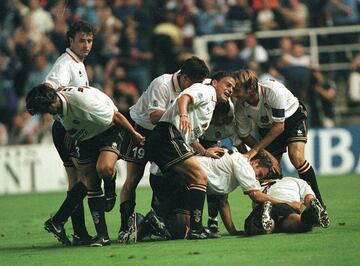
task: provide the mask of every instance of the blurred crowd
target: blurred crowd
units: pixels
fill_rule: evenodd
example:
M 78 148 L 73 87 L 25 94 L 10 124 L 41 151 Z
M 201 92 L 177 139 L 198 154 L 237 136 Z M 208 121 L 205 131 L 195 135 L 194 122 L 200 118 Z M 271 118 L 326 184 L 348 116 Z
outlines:
M 85 62 L 91 86 L 101 89 L 113 98 L 120 111 L 125 112 L 134 104 L 153 78 L 164 73 L 175 72 L 183 60 L 193 54 L 192 48 L 194 37 L 203 35 L 242 31 L 248 34 L 243 42 L 236 41 L 217 42 L 210 45 L 210 58 L 209 65 L 212 71 L 250 68 L 258 72 L 261 78 L 270 76 L 286 83 L 296 96 L 312 110 L 311 126 L 334 126 L 333 101 L 336 95 L 334 82 L 325 78 L 323 74 L 314 67 L 310 57 L 305 52 L 303 39 L 282 38 L 279 43 L 259 42 L 253 33 L 257 31 L 314 27 L 322 27 L 359 24 L 359 1 L 353 0 L 175 0 L 0 0 L 0 145 L 7 145 L 51 142 L 51 132 L 52 118 L 46 115 L 41 117 L 30 117 L 24 109 L 24 96 L 34 86 L 42 82 L 56 59 L 68 46 L 66 35 L 68 27 L 73 21 L 86 20 L 96 27 L 96 33 L 92 50 Z M 360 52 L 352 61 L 352 71 L 349 77 L 351 104 L 360 104 Z M 281 49 L 281 55 L 270 59 L 266 49 L 275 47 Z M 349 42 L 358 42 L 358 36 L 348 35 Z

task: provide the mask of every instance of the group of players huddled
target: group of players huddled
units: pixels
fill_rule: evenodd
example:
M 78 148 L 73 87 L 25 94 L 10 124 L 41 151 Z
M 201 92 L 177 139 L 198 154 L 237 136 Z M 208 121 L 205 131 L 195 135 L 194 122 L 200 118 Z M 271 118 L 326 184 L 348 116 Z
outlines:
M 120 216 L 121 225 L 117 236 L 120 243 L 136 242 L 153 235 L 166 239 L 203 239 L 220 237 L 217 220 L 218 213 L 230 235 L 251 235 L 275 232 L 304 232 L 312 230 L 313 226 L 329 227 L 330 221 L 319 191 L 314 170 L 304 156 L 304 148 L 307 140 L 306 109 L 283 84 L 271 79 L 259 81 L 255 73 L 248 70 L 210 73 L 204 61 L 196 57 L 188 58 L 176 73 L 162 75 L 154 79 L 135 105 L 124 115 L 119 112 L 111 99 L 101 91 L 89 85 L 84 60 L 91 50 L 94 36 L 94 29 L 88 22 L 80 21 L 72 24 L 68 31 L 69 48 L 58 59 L 43 83 L 31 89 L 26 98 L 26 108 L 31 115 L 49 113 L 54 116 L 53 133 L 54 144 L 64 164 L 68 178 L 68 191 L 67 196 L 55 214 L 45 222 L 44 228 L 65 245 L 81 245 L 102 246 L 111 245 L 104 213 L 114 209 L 116 199 L 116 161 L 121 159 L 126 161 L 127 175 L 120 193 Z M 228 196 L 238 186 L 253 200 L 254 208 L 245 221 L 243 231 L 237 230 L 232 219 Z M 143 176 L 146 163 L 150 163 L 150 183 L 153 193 L 150 210 L 145 216 L 135 212 L 137 186 Z M 292 165 L 297 169 L 300 178 L 282 177 L 280 166 L 281 155 L 287 150 Z M 90 236 L 85 225 L 83 199 L 87 197 L 97 236 Z M 67 235 L 64 226 L 70 216 L 74 234 L 71 242 Z M 204 202 L 206 197 L 208 201 L 208 224 L 205 228 L 202 221 Z M 227 138 L 231 140 L 232 148 L 222 148 L 219 141 Z M 252 133 L 255 124 L 259 135 L 256 139 Z

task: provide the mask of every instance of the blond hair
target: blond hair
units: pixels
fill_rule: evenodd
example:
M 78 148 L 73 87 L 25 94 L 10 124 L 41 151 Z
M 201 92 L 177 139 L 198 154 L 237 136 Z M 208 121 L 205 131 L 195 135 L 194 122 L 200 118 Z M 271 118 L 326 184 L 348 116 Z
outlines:
M 244 70 L 242 69 L 235 72 L 236 76 L 237 87 L 238 85 L 246 90 L 248 90 L 252 88 L 256 88 L 258 83 L 258 78 L 255 72 L 250 70 Z

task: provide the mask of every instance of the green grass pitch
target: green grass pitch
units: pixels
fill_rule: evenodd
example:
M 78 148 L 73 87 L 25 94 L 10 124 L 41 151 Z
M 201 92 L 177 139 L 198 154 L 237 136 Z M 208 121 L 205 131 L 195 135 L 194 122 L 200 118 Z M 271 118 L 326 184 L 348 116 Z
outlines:
M 344 176 L 322 176 L 317 178 L 331 219 L 331 226 L 327 229 L 315 228 L 312 232 L 303 234 L 276 234 L 249 238 L 228 236 L 225 229 L 221 223 L 221 232 L 224 236 L 220 239 L 190 241 L 186 240 L 168 241 L 160 241 L 155 238 L 150 241 L 134 244 L 124 245 L 116 243 L 117 233 L 119 226 L 118 202 L 113 211 L 107 215 L 107 220 L 112 246 L 99 248 L 85 247 L 64 247 L 50 234 L 43 229 L 43 223 L 57 208 L 65 197 L 64 193 L 13 195 L 0 196 L 0 265 L 142 265 L 290 265 L 358 265 L 360 238 L 360 210 L 359 197 L 360 185 L 359 176 L 353 175 Z M 243 228 L 243 221 L 250 209 L 250 199 L 239 190 L 232 193 L 230 201 L 235 222 L 239 230 Z M 144 214 L 148 209 L 151 194 L 149 188 L 139 188 L 137 192 L 137 203 L 136 210 Z M 86 218 L 89 231 L 94 234 L 93 226 L 88 211 Z M 66 227 L 69 236 L 71 232 L 70 222 Z

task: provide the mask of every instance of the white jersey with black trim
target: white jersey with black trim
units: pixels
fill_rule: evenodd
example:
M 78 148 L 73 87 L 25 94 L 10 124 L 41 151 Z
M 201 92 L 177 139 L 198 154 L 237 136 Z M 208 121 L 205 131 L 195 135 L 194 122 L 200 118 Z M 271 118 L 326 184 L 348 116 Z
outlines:
M 52 68 L 46 77 L 43 83 L 49 84 L 53 89 L 57 89 L 63 86 L 89 86 L 89 82 L 87 74 L 86 69 L 83 63 L 71 49 L 67 48 L 65 53 L 64 53 L 57 59 Z
M 156 126 L 151 123 L 150 116 L 151 113 L 157 110 L 165 111 L 171 104 L 181 92 L 181 89 L 177 78 L 180 71 L 173 74 L 165 74 L 160 76 L 153 80 L 145 92 L 144 92 L 136 103 L 136 104 L 130 107 L 130 117 L 139 125 L 149 130 L 151 130 Z
M 288 118 L 295 113 L 299 106 L 299 101 L 283 84 L 273 79 L 268 79 L 258 83 L 259 102 L 257 106 L 252 106 L 246 102 L 242 104 L 238 101 L 235 106 L 235 112 L 236 126 L 240 137 L 246 137 L 251 133 L 253 121 L 259 128 L 271 128 L 274 121 L 275 122 L 284 122 Z
M 313 195 L 315 198 L 315 195 L 309 184 L 305 181 L 299 178 L 289 177 L 284 177 L 281 179 L 275 179 L 261 185 L 263 192 L 280 200 L 288 201 L 292 202 L 295 201 L 299 202 L 304 200 L 307 195 Z
M 196 156 L 200 163 L 202 168 L 204 169 L 208 176 L 207 193 L 216 195 L 221 194 L 227 194 L 231 192 L 235 189 L 240 186 L 245 193 L 256 190 L 261 190 L 260 184 L 256 178 L 255 173 L 252 167 L 246 158 L 242 154 L 238 152 L 234 152 L 230 154 L 226 152 L 220 159 L 213 159 L 209 157 L 200 156 Z
M 117 108 L 109 97 L 98 89 L 91 87 L 66 87 L 57 92 L 62 102 L 62 114 L 53 116 L 55 119 L 62 123 L 67 132 L 73 137 L 78 140 L 81 141 L 89 139 L 103 132 L 112 126 L 114 114 Z
M 200 83 L 196 83 L 191 86 L 183 91 L 176 99 L 173 103 L 166 111 L 159 121 L 171 123 L 178 129 L 182 136 L 186 144 L 190 145 L 204 133 L 209 126 L 215 106 L 217 101 L 215 88 L 213 86 Z M 191 96 L 191 103 L 189 103 L 187 112 L 190 123 L 191 121 L 192 128 L 191 132 L 184 134 L 179 130 L 180 118 L 178 111 L 177 103 L 177 99 L 185 94 Z
M 209 127 L 200 137 L 200 139 L 207 141 L 217 141 L 222 140 L 226 138 L 230 138 L 231 141 L 234 146 L 238 146 L 241 142 L 241 140 L 237 134 L 236 131 L 234 113 L 234 105 L 230 99 L 229 98 L 230 110 L 228 114 L 228 117 L 231 121 L 228 123 L 221 126 L 216 126 L 210 123 Z

